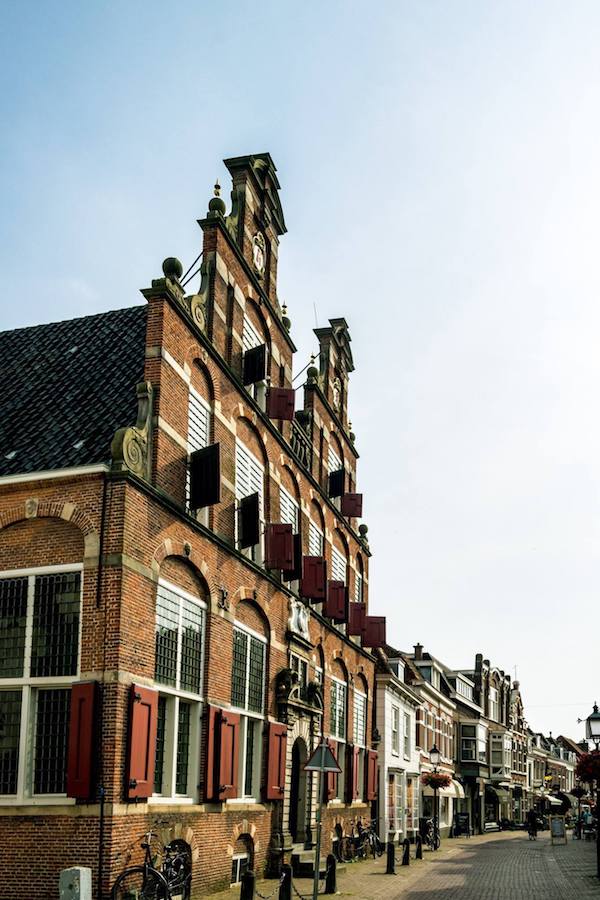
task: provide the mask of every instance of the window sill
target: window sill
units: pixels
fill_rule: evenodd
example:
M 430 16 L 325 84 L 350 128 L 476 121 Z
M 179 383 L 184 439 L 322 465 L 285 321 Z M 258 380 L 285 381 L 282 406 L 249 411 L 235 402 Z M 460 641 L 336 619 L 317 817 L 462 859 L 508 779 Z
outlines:
M 65 795 L 58 796 L 54 795 L 50 795 L 45 797 L 38 796 L 17 798 L 13 797 L 0 797 L 0 807 L 34 807 L 57 806 L 74 806 L 76 802 L 75 798 L 70 798 Z
M 195 802 L 193 798 L 180 796 L 171 797 L 155 796 L 148 797 L 148 804 L 165 805 L 194 805 Z

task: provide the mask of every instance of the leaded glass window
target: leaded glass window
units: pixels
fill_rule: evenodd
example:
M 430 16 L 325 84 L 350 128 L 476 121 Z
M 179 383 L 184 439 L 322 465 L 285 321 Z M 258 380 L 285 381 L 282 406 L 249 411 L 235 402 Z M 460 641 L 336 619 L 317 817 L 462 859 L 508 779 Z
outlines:
M 35 587 L 32 632 L 31 671 L 32 677 L 44 677 L 68 675 L 74 675 L 77 670 L 79 637 L 80 585 L 80 572 L 62 574 L 42 575 L 35 578 Z
M 34 760 L 34 794 L 47 794 L 64 793 L 66 780 L 66 762 L 70 701 L 70 690 L 61 689 L 37 690 Z
M 355 691 L 354 695 L 353 726 L 354 738 L 354 743 L 363 747 L 366 745 L 366 729 L 367 707 L 367 699 L 365 695 Z
M 157 591 L 155 641 L 156 646 L 155 667 L 155 680 L 160 684 L 199 694 L 201 693 L 202 678 L 204 618 L 205 614 L 204 607 L 163 584 L 159 584 Z
M 232 706 L 258 713 L 263 712 L 264 699 L 265 642 L 236 626 L 233 635 L 232 695 Z
M 30 795 L 65 794 L 71 687 L 79 672 L 81 570 L 72 566 L 68 571 L 59 572 L 51 570 L 40 569 L 0 579 L 0 796 L 11 796 L 25 801 Z M 26 735 L 27 747 L 21 745 L 21 734 Z
M 17 790 L 19 755 L 19 746 L 21 715 L 22 694 L 21 690 L 0 691 L 0 795 L 15 794 Z
M 191 710 L 191 704 L 184 702 L 180 700 L 178 712 L 178 730 L 177 753 L 176 786 L 176 792 L 179 794 L 186 794 L 188 785 L 188 773 L 190 742 Z
M 331 735 L 342 740 L 346 740 L 346 703 L 347 689 L 345 684 L 339 681 L 332 679 L 330 689 L 330 731 Z
M 24 659 L 28 582 L 28 578 L 8 578 L 0 580 L 0 678 L 18 678 L 24 674 Z

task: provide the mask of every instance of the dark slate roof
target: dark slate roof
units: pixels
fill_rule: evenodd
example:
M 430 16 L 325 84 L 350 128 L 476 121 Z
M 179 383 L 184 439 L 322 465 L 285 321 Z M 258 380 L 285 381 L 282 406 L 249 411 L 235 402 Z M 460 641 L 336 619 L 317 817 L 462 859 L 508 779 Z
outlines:
M 143 379 L 147 306 L 141 305 L 67 321 L 19 329 L 0 333 L 0 475 L 16 474 L 104 462 L 109 460 L 111 440 L 116 429 L 135 422 L 137 410 L 136 384 Z

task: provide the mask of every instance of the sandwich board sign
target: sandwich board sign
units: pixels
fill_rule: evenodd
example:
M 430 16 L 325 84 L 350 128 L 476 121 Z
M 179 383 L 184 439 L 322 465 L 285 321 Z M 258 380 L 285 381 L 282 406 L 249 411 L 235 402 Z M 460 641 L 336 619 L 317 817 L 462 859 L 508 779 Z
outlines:
M 323 772 L 324 773 L 330 772 L 340 774 L 341 770 L 332 752 L 325 742 L 321 742 L 316 748 L 304 767 L 305 771 Z
M 567 840 L 565 824 L 565 816 L 551 816 L 550 818 L 551 844 L 558 842 L 567 844 Z

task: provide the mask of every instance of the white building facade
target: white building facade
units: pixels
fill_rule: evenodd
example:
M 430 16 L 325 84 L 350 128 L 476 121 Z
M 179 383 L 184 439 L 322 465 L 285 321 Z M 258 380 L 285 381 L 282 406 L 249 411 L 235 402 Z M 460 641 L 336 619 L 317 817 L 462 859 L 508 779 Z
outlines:
M 404 662 L 400 659 L 389 661 L 387 672 L 379 672 L 376 676 L 376 726 L 381 736 L 379 775 L 378 832 L 382 840 L 402 841 L 406 838 L 413 840 L 418 832 L 421 812 L 420 753 L 416 745 L 416 711 L 420 703 L 418 696 L 404 681 Z

